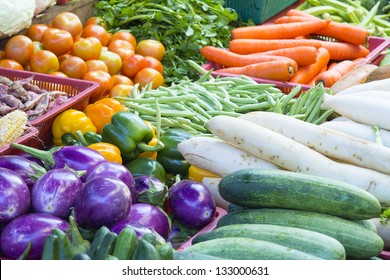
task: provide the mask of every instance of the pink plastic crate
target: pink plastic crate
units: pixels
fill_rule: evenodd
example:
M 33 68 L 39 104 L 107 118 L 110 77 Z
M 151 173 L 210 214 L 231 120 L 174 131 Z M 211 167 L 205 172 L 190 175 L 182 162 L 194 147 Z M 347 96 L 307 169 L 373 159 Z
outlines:
M 381 255 L 379 257 L 386 260 L 390 260 L 390 251 L 382 251 Z

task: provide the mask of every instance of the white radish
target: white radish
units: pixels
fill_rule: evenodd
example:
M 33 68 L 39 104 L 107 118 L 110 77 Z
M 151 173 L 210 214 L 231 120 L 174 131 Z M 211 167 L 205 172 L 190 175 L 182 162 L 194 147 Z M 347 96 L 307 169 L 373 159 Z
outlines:
M 246 120 L 281 134 L 319 152 L 328 157 L 344 162 L 375 170 L 390 175 L 390 148 L 365 140 L 359 138 L 339 131 L 300 120 L 290 116 L 271 112 L 258 111 L 244 114 L 239 117 Z M 343 122 L 335 122 L 338 123 L 345 123 Z
M 206 123 L 207 128 L 215 135 L 247 152 L 279 166 L 284 169 L 291 171 L 315 175 L 337 180 L 351 184 L 367 191 L 376 197 L 381 204 L 385 206 L 390 205 L 390 176 L 373 170 L 360 167 L 353 165 L 336 162 L 296 141 L 271 130 L 255 124 L 244 119 L 227 116 L 215 116 Z
M 363 96 L 370 97 L 377 97 L 381 98 L 390 99 L 390 91 L 378 90 L 373 90 L 369 91 L 359 91 L 347 93 L 339 94 L 336 97 L 347 95 L 359 97 Z
M 340 96 L 328 96 L 324 99 L 323 104 L 325 108 L 331 108 L 341 115 L 350 119 L 357 122 L 369 125 L 376 125 L 380 128 L 390 130 L 390 101 L 384 98 L 370 97 L 363 96 L 359 97 L 348 95 L 347 94 Z
M 228 209 L 229 202 L 228 202 L 222 198 L 219 192 L 219 183 L 222 178 L 216 178 L 208 177 L 204 177 L 202 180 L 202 184 L 210 191 L 216 203 L 216 206 L 226 210 Z
M 273 164 L 239 149 L 233 145 L 217 138 L 202 136 L 195 136 L 178 144 L 177 149 L 188 162 L 192 165 L 217 175 L 223 177 L 234 171 L 246 168 L 280 169 L 277 165 Z
M 370 82 L 356 85 L 343 90 L 335 94 L 337 96 L 353 92 L 361 92 L 374 90 L 389 91 L 390 91 L 390 78 L 386 78 L 388 79 L 384 79 Z

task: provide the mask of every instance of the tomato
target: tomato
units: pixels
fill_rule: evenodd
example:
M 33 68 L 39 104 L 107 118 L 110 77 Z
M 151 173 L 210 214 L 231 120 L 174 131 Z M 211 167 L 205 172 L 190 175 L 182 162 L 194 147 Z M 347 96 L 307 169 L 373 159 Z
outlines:
M 62 30 L 55 28 L 48 28 L 45 32 L 44 30 L 42 42 L 45 49 L 50 51 L 57 55 L 58 56 L 60 56 L 67 53 L 72 49 L 73 43 L 73 37 L 68 31 Z
M 4 50 L 5 54 L 5 58 L 11 59 L 16 61 L 22 65 L 23 66 L 24 66 L 28 63 L 32 56 L 34 52 L 34 46 L 32 40 L 28 37 L 24 35 L 17 35 L 15 36 L 10 38 L 6 44 Z
M 151 56 L 155 58 L 160 61 L 162 60 L 165 54 L 165 48 L 163 44 L 159 41 L 151 39 L 146 39 L 148 40 L 143 40 L 137 44 L 136 48 L 135 49 L 135 53 L 138 54 L 145 56 Z
M 95 24 L 103 26 L 105 28 L 107 28 L 107 24 L 105 20 L 103 18 L 99 17 L 91 17 L 88 19 L 87 20 L 84 25 L 86 26 L 89 25 Z
M 118 84 L 121 84 L 134 85 L 133 81 L 129 78 L 126 76 L 119 74 L 115 74 L 117 75 L 112 75 L 113 84 L 114 86 Z
M 110 43 L 115 40 L 120 39 L 120 40 L 124 40 L 132 44 L 132 45 L 135 50 L 136 44 L 137 46 L 137 41 L 133 34 L 130 32 L 122 30 L 120 30 L 111 35 L 109 42 Z
M 90 37 L 95 37 L 99 39 L 102 45 L 103 46 L 107 46 L 110 38 L 110 34 L 109 33 L 103 26 L 95 24 L 92 24 L 85 26 L 81 34 L 81 37 L 85 38 Z
M 110 42 L 108 46 L 108 50 L 118 54 L 121 57 L 122 61 L 135 54 L 133 45 L 127 41 L 120 39 L 116 39 Z
M 5 52 L 2 50 L 0 50 L 0 60 L 5 59 Z
M 82 59 L 78 57 L 74 56 L 72 56 L 62 61 L 60 65 L 60 71 L 67 75 L 67 76 L 71 78 L 82 79 L 83 77 L 87 72 L 87 67 L 86 62 Z
M 155 89 L 164 84 L 164 80 L 163 76 L 160 72 L 155 69 L 148 67 L 141 69 L 136 75 L 134 79 L 135 84 L 139 83 L 139 84 L 141 88 L 152 82 L 152 87 L 150 88 Z
M 132 56 L 123 61 L 121 73 L 130 78 L 132 78 L 142 69 L 146 67 L 147 67 L 147 63 L 143 56 L 141 55 L 136 54 Z
M 123 84 L 116 84 L 118 85 L 114 85 L 110 91 L 109 96 L 110 97 L 127 97 L 132 96 L 133 85 Z
M 62 72 L 58 71 L 54 71 L 48 74 L 54 76 L 69 78 L 68 77 L 68 76 Z
M 40 50 L 43 50 L 44 48 L 43 44 L 41 42 L 37 41 L 33 41 L 34 48 L 34 52 L 36 52 Z
M 31 71 L 41 73 L 49 73 L 60 70 L 59 69 L 59 61 L 57 57 L 53 52 L 46 50 L 40 50 L 32 55 L 30 62 Z
M 72 36 L 74 38 L 79 35 L 81 34 L 83 27 L 82 23 L 79 17 L 75 14 L 71 12 L 63 12 L 58 14 L 57 14 L 52 21 L 52 27 L 55 28 L 68 31 Z
M 94 37 L 90 37 L 86 38 L 81 38 L 80 40 L 73 44 L 72 51 L 73 55 L 77 56 L 81 58 L 85 61 L 93 59 L 99 59 L 101 51 L 102 51 L 102 45 L 99 39 Z
M 42 41 L 42 39 L 44 31 L 48 29 L 50 27 L 45 24 L 32 24 L 27 30 L 25 35 L 31 39 L 33 41 L 43 42 Z
M 162 64 L 161 61 L 160 61 L 155 58 L 151 56 L 145 56 L 144 59 L 145 59 L 147 63 L 147 67 L 153 68 L 160 72 L 162 75 L 164 69 Z
M 23 66 L 18 62 L 14 60 L 10 59 L 2 59 L 4 60 L 0 60 L 0 67 L 12 69 L 17 70 L 24 70 Z
M 121 57 L 117 54 L 113 52 L 106 50 L 108 51 L 102 51 L 100 55 L 99 60 L 101 60 L 105 62 L 108 68 L 108 72 L 110 75 L 114 75 L 119 73 L 122 67 L 122 61 Z
M 113 86 L 113 84 L 112 79 L 110 74 L 104 71 L 100 70 L 96 70 L 94 71 L 88 72 L 84 75 L 83 79 L 93 81 L 99 83 L 99 86 L 97 90 L 91 95 L 90 99 L 90 103 L 93 103 L 100 99 L 106 97 Z
M 87 60 L 86 63 L 88 71 L 88 72 L 96 70 L 101 70 L 107 72 L 108 72 L 108 68 L 105 62 L 101 60 L 95 59 L 90 59 L 92 60 Z

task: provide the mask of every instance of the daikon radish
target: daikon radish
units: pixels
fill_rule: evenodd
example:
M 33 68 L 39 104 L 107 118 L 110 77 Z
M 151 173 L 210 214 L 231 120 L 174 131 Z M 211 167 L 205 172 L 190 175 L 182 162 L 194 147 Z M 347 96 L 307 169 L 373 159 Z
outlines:
M 366 91 L 377 90 L 390 91 L 390 78 L 387 79 L 379 80 L 371 82 L 360 84 L 347 88 L 336 93 L 334 94 L 338 96 L 341 95 L 348 93 L 360 91 Z
M 360 91 L 345 93 L 339 95 L 339 93 L 336 97 L 347 95 L 359 97 L 365 96 L 366 97 L 373 97 L 384 98 L 390 100 L 390 91 L 380 90 L 371 90 L 369 91 Z
M 369 141 L 363 140 L 357 137 L 335 130 L 303 121 L 290 116 L 271 112 L 258 111 L 244 114 L 239 117 L 246 120 L 281 134 L 319 152 L 328 157 L 344 162 L 375 170 L 390 175 L 390 148 Z
M 220 115 L 212 118 L 206 124 L 207 128 L 215 135 L 226 141 L 235 145 L 239 148 L 253 155 L 275 164 L 286 170 L 320 176 L 345 182 L 356 186 L 367 191 L 376 197 L 381 204 L 386 207 L 390 204 L 390 176 L 373 170 L 349 164 L 341 163 L 336 162 L 296 141 L 271 130 L 255 124 L 244 119 Z
M 209 137 L 196 136 L 179 143 L 177 149 L 190 164 L 202 169 L 206 170 L 221 177 L 223 177 L 234 171 L 246 168 L 281 169 L 276 165 L 266 161 L 248 153 L 220 139 Z
M 216 203 L 216 206 L 226 210 L 228 209 L 229 202 L 228 202 L 222 198 L 219 192 L 219 183 L 222 178 L 218 178 L 204 177 L 202 180 L 202 184 L 210 191 Z
M 361 123 L 369 125 L 375 125 L 383 129 L 390 130 L 390 104 L 389 100 L 385 98 L 373 97 L 362 96 L 356 97 L 356 95 L 352 96 L 350 94 L 332 96 L 324 95 L 323 104 L 325 108 L 331 108 L 339 114 L 352 120 Z

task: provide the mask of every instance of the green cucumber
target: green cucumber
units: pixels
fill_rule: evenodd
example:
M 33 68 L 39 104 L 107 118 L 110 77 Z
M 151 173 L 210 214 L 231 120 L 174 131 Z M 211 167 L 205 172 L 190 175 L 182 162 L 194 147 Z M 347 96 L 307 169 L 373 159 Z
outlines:
M 344 246 L 346 253 L 346 257 L 352 259 L 367 259 L 374 256 L 378 256 L 383 249 L 384 243 L 377 233 L 364 227 L 356 222 L 335 216 L 326 214 L 299 210 L 268 208 L 261 209 L 248 209 L 235 211 L 222 216 L 218 222 L 217 227 L 220 227 L 233 224 L 269 224 L 296 227 L 314 231 L 327 235 L 336 239 Z
M 133 254 L 135 250 L 138 245 L 138 238 L 135 231 L 132 227 L 126 227 L 120 231 L 118 236 L 116 242 L 112 255 L 116 257 L 121 260 L 131 260 Z
M 252 239 L 253 238 L 235 237 L 228 237 L 224 238 L 221 238 L 209 240 L 195 244 L 187 248 L 184 252 L 203 254 L 229 259 L 240 260 L 319 260 L 321 258 L 284 246 L 268 241 Z
M 102 226 L 97 230 L 90 247 L 88 251 L 88 255 L 93 259 L 94 259 L 102 243 L 104 238 L 110 231 L 106 226 Z
M 137 247 L 132 257 L 133 260 L 160 260 L 161 258 L 158 251 L 157 250 L 150 242 L 145 239 L 140 239 Z
M 241 237 L 252 238 L 258 240 L 263 240 L 272 242 L 316 256 L 325 259 L 346 259 L 345 249 L 341 243 L 335 239 L 326 235 L 312 231 L 293 227 L 263 224 L 236 224 L 224 226 L 198 235 L 192 240 L 192 245 L 202 242 L 218 238 L 233 237 Z
M 59 237 L 51 234 L 45 238 L 44 245 L 41 257 L 42 260 L 59 260 Z
M 91 260 L 91 257 L 86 253 L 80 253 L 76 254 L 73 258 L 73 260 Z
M 104 236 L 103 240 L 96 253 L 92 258 L 93 259 L 98 260 L 102 260 L 106 259 L 107 256 L 111 254 L 115 245 L 117 234 L 113 232 L 109 232 Z
M 169 242 L 166 243 L 158 249 L 159 254 L 162 260 L 173 260 L 174 258 L 174 250 L 171 243 Z
M 222 260 L 223 258 L 202 254 L 196 253 L 191 253 L 183 251 L 174 251 L 174 260 Z
M 310 211 L 329 214 L 350 219 L 368 219 L 380 216 L 381 208 L 379 201 L 371 194 L 355 186 L 339 181 L 312 175 L 281 170 L 267 170 L 250 168 L 252 169 L 244 169 L 233 172 L 222 178 L 219 184 L 219 191 L 222 198 L 229 202 L 245 208 L 284 208 Z

